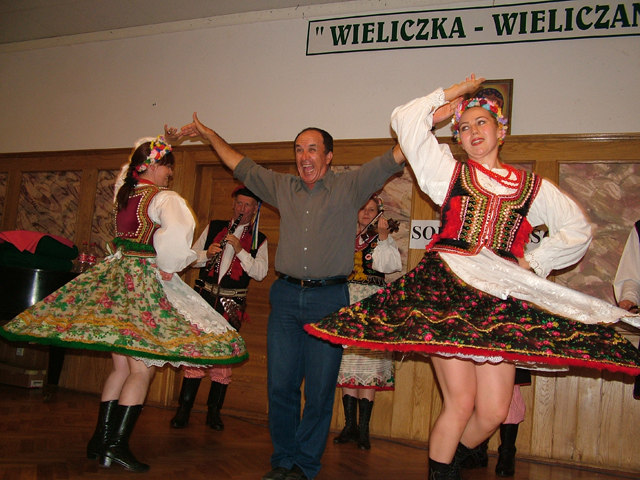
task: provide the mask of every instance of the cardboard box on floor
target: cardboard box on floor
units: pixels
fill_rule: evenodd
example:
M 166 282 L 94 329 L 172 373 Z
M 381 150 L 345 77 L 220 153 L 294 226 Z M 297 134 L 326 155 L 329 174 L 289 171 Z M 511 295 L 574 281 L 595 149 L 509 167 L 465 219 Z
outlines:
M 42 345 L 25 342 L 17 342 L 9 341 L 4 338 L 0 337 L 0 362 L 33 370 L 48 369 L 48 357 L 49 347 Z
M 42 388 L 46 379 L 47 370 L 39 370 L 31 369 L 20 366 L 16 366 L 4 363 L 0 363 L 0 383 L 15 386 L 29 388 Z

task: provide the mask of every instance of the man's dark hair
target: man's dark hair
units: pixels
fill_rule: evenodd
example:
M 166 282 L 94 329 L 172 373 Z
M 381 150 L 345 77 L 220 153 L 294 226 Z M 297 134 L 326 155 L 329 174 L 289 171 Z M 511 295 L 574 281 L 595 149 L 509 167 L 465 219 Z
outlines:
M 322 135 L 323 139 L 323 143 L 325 150 L 325 154 L 330 153 L 328 152 L 333 152 L 333 137 L 326 131 L 322 129 L 315 127 L 308 127 L 304 129 L 297 135 L 295 140 L 297 141 L 297 138 L 302 134 L 308 131 L 317 131 Z M 295 141 L 294 142 L 294 149 L 295 147 Z

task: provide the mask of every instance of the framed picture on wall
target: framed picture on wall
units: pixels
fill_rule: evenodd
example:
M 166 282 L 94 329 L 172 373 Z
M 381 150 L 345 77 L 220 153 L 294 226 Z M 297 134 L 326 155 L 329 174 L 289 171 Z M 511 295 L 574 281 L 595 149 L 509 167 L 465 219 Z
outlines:
M 511 131 L 512 119 L 511 115 L 512 111 L 513 79 L 501 79 L 499 80 L 487 80 L 482 83 L 480 87 L 472 96 L 482 96 L 494 101 L 499 104 L 503 111 L 503 115 L 505 115 L 508 120 L 507 134 L 509 135 Z

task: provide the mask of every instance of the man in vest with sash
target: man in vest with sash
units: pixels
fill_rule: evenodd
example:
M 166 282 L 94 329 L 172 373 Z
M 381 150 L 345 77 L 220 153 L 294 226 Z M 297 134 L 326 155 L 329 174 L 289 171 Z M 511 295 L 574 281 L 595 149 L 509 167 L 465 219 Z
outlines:
M 265 278 L 268 268 L 268 248 L 266 236 L 257 230 L 261 200 L 242 184 L 232 192 L 234 217 L 230 221 L 212 220 L 192 247 L 198 255 L 198 260 L 191 265 L 200 269 L 199 278 L 196 282 L 195 290 L 238 331 L 245 318 L 246 300 L 248 288 L 251 278 L 260 281 Z M 208 409 L 206 424 L 215 430 L 224 430 L 224 425 L 220 416 L 227 388 L 231 380 L 231 366 L 221 365 L 209 368 L 184 367 L 184 375 L 177 412 L 170 423 L 172 428 L 185 428 L 188 424 L 190 415 L 202 378 L 208 373 L 212 381 L 207 403 Z

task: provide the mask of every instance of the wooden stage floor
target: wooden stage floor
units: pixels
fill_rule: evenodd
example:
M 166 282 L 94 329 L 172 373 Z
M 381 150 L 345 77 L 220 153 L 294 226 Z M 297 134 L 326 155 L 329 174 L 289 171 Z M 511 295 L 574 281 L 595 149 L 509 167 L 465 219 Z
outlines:
M 43 403 L 42 391 L 0 385 L 0 480 L 91 479 L 97 480 L 123 478 L 197 480 L 259 480 L 270 468 L 271 445 L 267 425 L 223 414 L 226 429 L 222 432 L 213 431 L 204 425 L 205 411 L 195 410 L 192 415 L 190 426 L 183 430 L 169 429 L 169 422 L 174 412 L 167 408 L 146 407 L 131 438 L 131 448 L 138 459 L 151 465 L 150 472 L 138 475 L 127 472 L 117 466 L 107 469 L 98 468 L 97 462 L 86 459 L 85 448 L 95 426 L 99 401 L 98 397 L 65 390 L 58 391 L 52 403 Z M 373 438 L 371 451 L 360 451 L 354 444 L 334 446 L 331 433 L 323 459 L 323 469 L 315 480 L 348 480 L 357 479 L 380 480 L 426 480 L 428 453 L 424 445 L 410 445 L 382 438 Z M 518 459 L 514 480 L 607 480 L 639 478 L 633 474 L 598 471 L 557 465 L 532 459 Z M 462 472 L 463 480 L 485 480 L 498 478 L 493 471 L 496 461 L 495 455 L 490 457 L 489 468 Z

